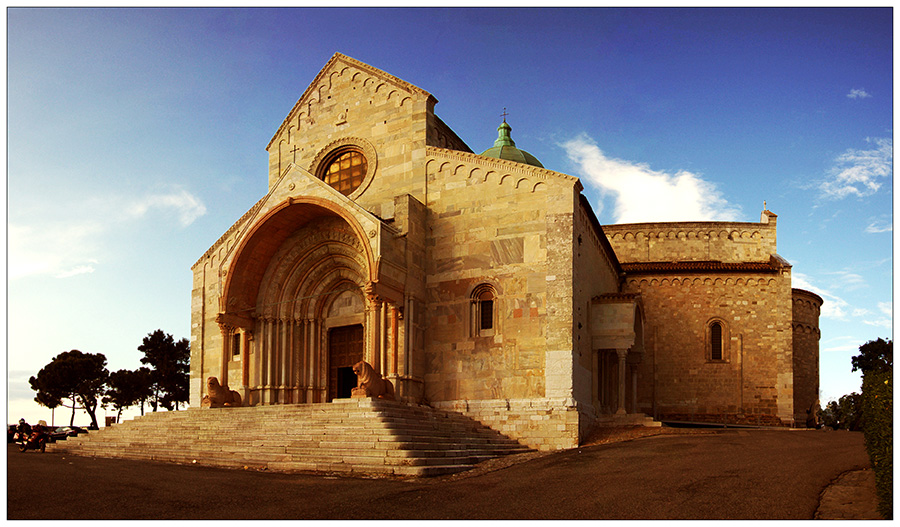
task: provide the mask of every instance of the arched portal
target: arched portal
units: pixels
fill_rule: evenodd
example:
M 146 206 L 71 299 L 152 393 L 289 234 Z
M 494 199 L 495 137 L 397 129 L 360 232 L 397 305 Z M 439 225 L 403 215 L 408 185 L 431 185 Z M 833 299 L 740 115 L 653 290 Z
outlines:
M 229 348 L 236 339 L 230 338 L 237 332 L 247 335 L 245 349 L 239 353 L 241 379 L 231 378 L 231 385 L 240 384 L 246 402 L 251 405 L 314 402 L 324 402 L 333 398 L 329 391 L 330 384 L 335 383 L 329 364 L 335 360 L 330 337 L 337 328 L 354 327 L 353 352 L 341 358 L 363 356 L 365 338 L 357 335 L 366 329 L 367 297 L 364 293 L 373 280 L 373 258 L 358 223 L 338 207 L 311 200 L 285 202 L 257 222 L 244 237 L 227 272 L 221 312 L 218 318 L 223 334 L 223 375 L 228 375 L 228 362 L 236 356 Z

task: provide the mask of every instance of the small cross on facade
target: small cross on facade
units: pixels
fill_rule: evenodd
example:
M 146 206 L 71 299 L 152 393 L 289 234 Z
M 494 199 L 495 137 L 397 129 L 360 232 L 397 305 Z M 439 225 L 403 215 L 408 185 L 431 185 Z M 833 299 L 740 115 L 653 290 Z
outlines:
M 502 114 L 502 117 L 504 122 L 506 121 L 506 117 L 508 114 L 506 110 L 506 108 L 504 108 L 504 110 Z
M 296 144 L 293 149 L 294 150 L 291 150 L 293 162 L 296 162 L 296 152 L 300 150 L 298 146 Z

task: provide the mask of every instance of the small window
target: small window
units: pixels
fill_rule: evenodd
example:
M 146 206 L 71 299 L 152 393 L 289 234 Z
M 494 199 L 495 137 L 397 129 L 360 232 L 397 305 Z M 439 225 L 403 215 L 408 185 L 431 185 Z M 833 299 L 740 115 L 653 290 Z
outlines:
M 721 361 L 723 358 L 722 347 L 722 325 L 718 322 L 713 322 L 710 328 L 710 340 L 711 350 L 710 359 L 714 361 Z
M 488 330 L 493 329 L 493 299 L 482 298 L 479 302 L 480 304 L 480 330 Z
M 238 360 L 240 359 L 241 349 L 241 333 L 235 332 L 232 336 L 232 353 L 233 359 Z
M 472 294 L 472 320 L 473 336 L 492 336 L 495 328 L 494 307 L 495 296 L 493 288 L 488 284 L 481 284 L 475 288 Z

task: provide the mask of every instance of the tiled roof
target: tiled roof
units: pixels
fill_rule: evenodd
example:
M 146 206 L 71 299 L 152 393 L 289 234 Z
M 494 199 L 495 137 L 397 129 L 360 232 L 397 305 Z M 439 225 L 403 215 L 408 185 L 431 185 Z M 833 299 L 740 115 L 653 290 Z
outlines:
M 650 262 L 620 263 L 626 274 L 645 274 L 678 272 L 683 273 L 702 273 L 706 272 L 725 273 L 776 273 L 783 267 L 774 261 L 764 262 L 734 262 L 706 261 L 682 261 L 678 262 Z

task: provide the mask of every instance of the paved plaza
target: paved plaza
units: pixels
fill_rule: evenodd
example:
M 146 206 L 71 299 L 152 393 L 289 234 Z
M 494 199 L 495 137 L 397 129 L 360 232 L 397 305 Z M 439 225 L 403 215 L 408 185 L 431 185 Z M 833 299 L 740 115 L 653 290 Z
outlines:
M 202 467 L 202 459 L 194 466 L 81 457 L 63 454 L 8 451 L 8 519 L 555 519 L 814 519 L 823 491 L 847 472 L 869 468 L 861 433 L 789 430 L 728 430 L 703 435 L 665 435 L 546 454 L 497 470 L 426 479 L 367 479 L 308 474 L 284 474 Z

